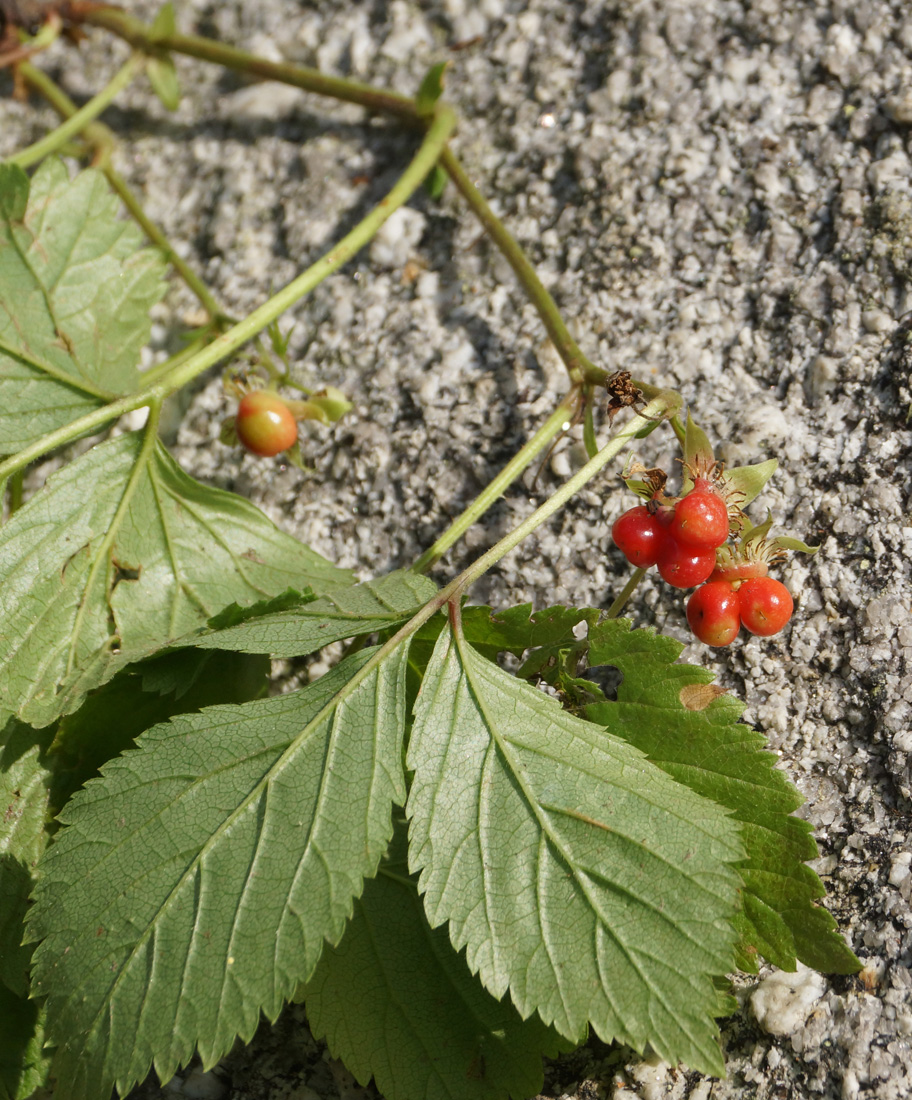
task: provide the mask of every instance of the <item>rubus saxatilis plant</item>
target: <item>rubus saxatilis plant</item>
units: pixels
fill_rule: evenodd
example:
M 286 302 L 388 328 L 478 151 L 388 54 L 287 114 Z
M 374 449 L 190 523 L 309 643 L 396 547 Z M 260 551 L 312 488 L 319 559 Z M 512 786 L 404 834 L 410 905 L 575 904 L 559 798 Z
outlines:
M 0 553 L 0 1088 L 20 1099 L 49 1084 L 61 1100 L 123 1095 L 153 1068 L 164 1082 L 197 1054 L 209 1067 L 291 999 L 303 999 L 311 1028 L 363 1083 L 372 1078 L 388 1100 L 529 1097 L 541 1088 L 541 1061 L 596 1035 L 714 1075 L 725 1072 L 715 1019 L 734 1009 L 724 975 L 768 961 L 845 973 L 859 967 L 823 906 L 809 825 L 791 814 L 802 800 L 728 694 L 708 690 L 710 673 L 678 661 L 681 643 L 617 617 L 652 551 L 610 608 L 468 606 L 470 586 L 637 438 L 668 424 L 681 444 L 692 491 L 724 500 L 729 527 L 721 532 L 717 503 L 673 506 L 652 472 L 639 515 L 659 520 L 658 541 L 712 555 L 717 583 L 739 593 L 739 619 L 752 629 L 770 609 L 752 585 L 778 550 L 739 511 L 771 473 L 775 462 L 724 472 L 694 461 L 705 440 L 675 394 L 629 378 L 624 387 L 583 355 L 521 250 L 471 182 L 449 144 L 457 119 L 441 97 L 443 66 L 433 68 L 413 99 L 177 33 L 169 5 L 150 27 L 100 3 L 47 4 L 45 25 L 17 26 L 11 6 L 4 40 L 20 86 L 44 95 L 65 119 L 59 128 L 0 167 L 0 474 L 6 499 Z M 243 442 L 266 455 L 295 446 L 295 421 L 303 416 L 329 424 L 351 411 L 338 390 L 305 391 L 296 379 L 275 320 L 355 253 L 423 182 L 437 195 L 450 180 L 514 269 L 568 370 L 569 393 L 511 463 L 412 567 L 362 584 L 277 528 L 248 501 L 193 480 L 158 438 L 162 402 L 251 343 L 259 379 L 242 384 L 278 421 L 240 407 L 234 427 Z M 112 136 L 97 117 L 143 71 L 167 106 L 177 103 L 174 51 L 349 100 L 416 128 L 419 148 L 388 196 L 325 255 L 247 317 L 230 322 L 200 279 L 163 237 L 109 161 Z M 424 574 L 576 417 L 591 458 L 524 522 L 441 589 Z M 80 108 L 28 58 L 62 31 L 96 27 L 125 38 L 134 52 L 100 93 Z M 152 308 L 165 291 L 166 257 L 209 315 L 182 353 L 142 374 L 137 368 Z M 347 639 L 348 655 L 308 687 L 269 696 L 269 659 L 302 657 Z M 141 408 L 147 421 L 80 452 L 67 446 Z M 54 475 L 23 492 L 24 469 L 54 449 L 64 458 Z M 613 665 L 624 679 L 610 700 L 585 670 Z M 54 154 L 76 142 L 96 166 L 73 174 Z

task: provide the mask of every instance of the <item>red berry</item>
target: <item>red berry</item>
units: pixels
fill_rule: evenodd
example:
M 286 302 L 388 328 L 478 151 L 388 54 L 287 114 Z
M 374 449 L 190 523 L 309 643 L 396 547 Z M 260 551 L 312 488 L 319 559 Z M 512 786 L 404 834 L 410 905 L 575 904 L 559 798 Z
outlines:
M 740 598 L 731 585 L 723 581 L 710 581 L 697 589 L 688 599 L 686 611 L 687 619 L 693 633 L 701 642 L 714 647 L 728 646 L 735 638 L 740 630 Z
M 787 588 L 781 582 L 769 577 L 761 577 L 744 581 L 739 590 L 741 622 L 751 633 L 766 637 L 777 633 L 788 623 L 793 611 L 793 599 Z
M 665 533 L 657 517 L 643 504 L 629 510 L 617 519 L 612 528 L 612 539 L 630 563 L 641 568 L 648 568 L 655 564 L 666 537 Z
M 672 535 L 679 543 L 699 549 L 715 549 L 720 546 L 727 540 L 729 532 L 729 521 L 727 505 L 715 492 L 695 489 L 676 503 L 670 530 Z
M 291 411 L 277 394 L 263 390 L 254 390 L 244 395 L 240 402 L 235 421 L 235 426 L 238 437 L 243 446 L 253 453 L 262 456 L 273 456 L 290 448 L 297 441 L 297 423 Z
M 657 562 L 659 573 L 665 581 L 677 588 L 690 588 L 701 584 L 707 580 L 715 568 L 715 552 L 712 548 L 703 550 L 679 544 L 674 538 L 667 536 L 661 548 Z

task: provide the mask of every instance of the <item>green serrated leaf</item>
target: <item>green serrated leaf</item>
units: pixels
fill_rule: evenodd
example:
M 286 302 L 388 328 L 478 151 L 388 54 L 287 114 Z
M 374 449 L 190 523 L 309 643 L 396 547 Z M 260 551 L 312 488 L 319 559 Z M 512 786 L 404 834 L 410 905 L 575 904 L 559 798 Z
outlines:
M 860 965 L 836 933 L 832 916 L 814 903 L 825 894 L 819 879 L 805 863 L 818 855 L 808 823 L 791 815 L 804 799 L 776 764 L 761 735 L 739 721 L 744 704 L 712 685 L 712 674 L 694 666 L 676 663 L 683 647 L 679 642 L 643 629 L 631 630 L 628 619 L 601 623 L 591 631 L 590 663 L 616 667 L 624 677 L 615 702 L 596 703 L 585 710 L 588 717 L 643 751 L 654 764 L 697 793 L 729 809 L 739 823 L 747 857 L 740 868 L 744 879 L 743 907 L 735 922 L 740 932 L 739 965 L 749 967 L 754 949 L 783 969 L 794 970 L 796 958 L 826 972 L 851 973 Z M 813 947 L 804 929 L 813 928 Z
M 166 54 L 148 56 L 146 63 L 146 72 L 153 90 L 166 109 L 170 111 L 176 110 L 180 102 L 181 94 L 175 64 L 172 57 Z
M 149 309 L 164 296 L 164 262 L 156 250 L 140 249 L 141 233 L 137 226 L 117 218 L 118 202 L 100 171 L 86 170 L 71 181 L 61 160 L 46 160 L 32 176 L 26 212 L 20 212 L 23 191 L 18 175 L 6 171 L 3 179 L 13 181 L 0 222 L 0 408 L 0 453 L 13 453 L 117 395 L 133 391 L 139 385 L 138 357 L 150 331 Z
M 29 178 L 23 169 L 18 166 L 0 162 L 0 216 L 8 224 L 22 222 L 25 216 L 29 194 Z
M 422 81 L 415 99 L 416 111 L 419 117 L 426 118 L 433 114 L 437 102 L 443 92 L 445 73 L 450 62 L 443 62 L 434 65 L 430 68 Z
M 33 884 L 34 869 L 48 841 L 46 826 L 52 774 L 45 755 L 50 739 L 48 731 L 36 731 L 12 719 L 0 731 L 0 984 L 18 997 L 27 997 L 31 948 L 22 945 L 24 918 Z
M 264 614 L 250 613 L 243 622 L 214 629 L 200 631 L 184 638 L 182 643 L 204 649 L 231 649 L 249 653 L 267 653 L 275 657 L 303 656 L 322 648 L 331 642 L 376 632 L 398 625 L 413 615 L 437 593 L 437 586 L 428 578 L 403 569 L 378 579 L 330 592 L 321 598 L 282 610 L 273 610 L 264 605 Z M 221 615 L 210 627 L 222 620 Z
M 741 495 L 737 502 L 741 508 L 753 501 L 759 494 L 775 472 L 778 466 L 778 459 L 770 459 L 760 463 L 743 467 L 727 468 L 723 471 L 723 478 L 735 491 Z
M 416 878 L 408 878 L 404 858 L 404 829 L 398 829 L 402 841 L 374 879 L 370 880 L 339 945 L 325 950 L 313 976 L 303 990 L 310 1027 L 365 1085 L 372 1076 L 386 1100 L 505 1100 L 506 1096 L 529 1097 L 542 1089 L 542 1055 L 553 1056 L 569 1045 L 535 1016 L 524 1022 L 508 1000 L 496 1001 L 469 972 L 464 959 L 454 951 L 444 928 L 431 929 L 419 898 Z
M 51 1057 L 44 1051 L 44 1012 L 36 1002 L 15 994 L 0 983 L 0 1019 L 3 1025 L 0 1029 L 0 1100 L 25 1100 L 47 1082 Z
M 392 805 L 406 797 L 402 758 L 406 646 L 378 662 L 369 651 L 354 655 L 302 691 L 237 706 L 217 706 L 154 728 L 139 739 L 137 749 L 111 762 L 73 798 L 60 817 L 65 826 L 44 858 L 27 927 L 36 940 L 33 976 L 37 995 L 47 995 L 48 1035 L 59 1044 L 53 1063 L 54 1076 L 67 1083 L 67 1100 L 96 1100 L 116 1086 L 121 1095 L 146 1076 L 152 1062 L 164 1082 L 198 1050 L 207 1068 L 232 1048 L 236 1036 L 249 1041 L 263 1013 L 273 1020 L 299 983 L 310 977 L 325 944 L 340 940 L 365 876 L 373 876 L 392 834 Z
M 0 653 L 0 705 L 38 728 L 77 708 L 88 691 L 109 680 L 123 665 L 142 658 L 198 627 L 232 600 L 254 601 L 309 583 L 317 591 L 341 587 L 352 578 L 279 530 L 255 507 L 238 496 L 199 484 L 182 471 L 158 440 L 146 447 L 141 433 L 127 433 L 93 448 L 56 474 L 0 530 L 0 615 L 5 643 Z
M 689 414 L 685 426 L 684 457 L 685 463 L 692 467 L 696 463 L 712 463 L 714 459 L 713 449 L 708 437 L 705 433 L 695 422 Z M 684 488 L 685 493 L 691 479 L 686 478 Z
M 739 879 L 731 864 L 743 856 L 736 826 L 719 807 L 670 780 L 628 744 L 564 712 L 555 701 L 487 661 L 448 629 L 441 634 L 418 699 L 407 761 L 415 776 L 409 800 L 411 870 L 420 870 L 426 910 L 433 927 L 449 920 L 452 945 L 466 948 L 469 967 L 496 998 L 508 992 L 522 1016 L 535 1012 L 569 1038 L 579 1041 L 590 1024 L 605 1041 L 622 1041 L 641 1051 L 648 1042 L 664 1059 L 719 1074 L 723 1067 L 713 1015 L 718 1004 L 712 978 L 731 967 L 734 935 L 729 922 L 736 910 Z

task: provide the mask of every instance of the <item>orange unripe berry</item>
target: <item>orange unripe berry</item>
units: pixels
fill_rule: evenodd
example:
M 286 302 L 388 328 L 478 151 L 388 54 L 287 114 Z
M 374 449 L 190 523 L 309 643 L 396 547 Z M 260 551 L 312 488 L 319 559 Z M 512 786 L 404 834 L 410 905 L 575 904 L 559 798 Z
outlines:
M 264 390 L 254 390 L 244 395 L 241 399 L 235 421 L 235 427 L 239 440 L 246 449 L 259 456 L 274 456 L 290 448 L 297 440 L 297 422 L 286 404 L 277 394 Z

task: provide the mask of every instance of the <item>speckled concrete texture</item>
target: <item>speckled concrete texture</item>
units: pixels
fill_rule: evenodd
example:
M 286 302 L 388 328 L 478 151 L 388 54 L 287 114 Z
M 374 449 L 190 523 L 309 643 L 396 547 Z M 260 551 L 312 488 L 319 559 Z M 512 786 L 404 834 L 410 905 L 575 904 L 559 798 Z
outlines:
M 719 1082 L 594 1044 L 547 1069 L 545 1097 L 896 1100 L 912 1095 L 912 771 L 912 520 L 909 499 L 912 392 L 912 12 L 904 0 L 434 0 L 192 1 L 176 4 L 181 29 L 412 93 L 430 64 L 450 60 L 446 91 L 463 116 L 454 146 L 535 263 L 590 358 L 679 389 L 729 463 L 778 457 L 782 467 L 761 500 L 782 528 L 822 547 L 814 559 L 795 555 L 781 573 L 798 597 L 794 621 L 780 638 L 743 640 L 719 653 L 691 644 L 684 655 L 708 667 L 747 704 L 746 718 L 763 730 L 808 801 L 800 812 L 814 824 L 829 907 L 866 968 L 860 979 L 772 976 L 737 980 L 741 1011 L 722 1026 L 729 1077 Z M 366 577 L 408 564 L 424 550 L 546 417 L 567 387 L 561 365 L 509 270 L 450 187 L 439 204 L 419 195 L 370 248 L 293 311 L 292 353 L 305 374 L 349 393 L 356 410 L 332 432 L 308 429 L 303 449 L 314 475 L 242 455 L 217 443 L 219 422 L 231 409 L 215 374 L 198 389 L 174 432 L 174 453 L 193 475 L 248 495 L 317 550 Z M 241 316 L 319 255 L 387 190 L 415 146 L 415 137 L 358 110 L 179 59 L 184 101 L 170 116 L 139 83 L 104 118 L 123 139 L 116 162 L 185 257 L 200 271 L 230 315 Z M 608 605 L 628 572 L 607 531 L 631 499 L 610 471 L 479 584 L 473 597 L 500 606 L 526 601 Z M 364 1095 L 308 1036 L 298 1008 L 209 1075 L 184 1073 L 168 1091 L 189 1096 L 320 1099 Z M 568 433 L 540 478 L 515 487 L 434 574 L 445 579 L 531 511 L 583 457 L 579 435 Z M 41 61 L 82 102 L 124 58 L 124 47 L 95 32 L 79 51 L 57 46 Z M 632 617 L 688 641 L 681 598 L 650 580 L 630 604 Z M 2 100 L 0 155 L 36 138 L 54 121 L 45 107 Z M 157 314 L 151 360 L 174 348 L 181 328 L 200 318 L 193 296 L 176 284 Z M 642 445 L 643 460 L 672 466 L 672 450 L 659 432 Z

